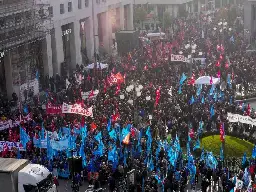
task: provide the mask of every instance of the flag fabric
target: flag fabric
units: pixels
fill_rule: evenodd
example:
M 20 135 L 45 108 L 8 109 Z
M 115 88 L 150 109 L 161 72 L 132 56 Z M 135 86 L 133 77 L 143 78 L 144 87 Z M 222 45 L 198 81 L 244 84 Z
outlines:
M 198 85 L 197 90 L 196 96 L 197 95 L 198 97 L 201 93 L 202 87 L 202 85 Z
M 213 83 L 210 90 L 210 93 L 208 94 L 212 95 L 213 95 L 213 94 L 215 90 L 215 85 Z
M 254 147 L 252 151 L 252 158 L 256 158 L 256 145 L 254 145 Z
M 213 105 L 211 105 L 210 110 L 210 115 L 211 119 L 215 114 L 215 111 Z
M 202 149 L 200 160 L 200 161 L 204 161 L 205 159 L 204 149 Z
M 224 123 L 221 123 L 220 126 L 220 139 L 222 143 L 225 139 L 225 134 Z
M 181 94 L 182 92 L 182 88 L 180 84 L 178 91 L 178 94 Z
M 36 78 L 39 82 L 39 72 L 40 71 L 36 70 Z
M 194 152 L 196 149 L 200 149 L 200 142 L 199 138 L 198 138 L 194 147 L 193 150 Z
M 117 135 L 115 129 L 112 129 L 109 133 L 110 138 L 116 140 L 117 140 Z
M 52 160 L 53 158 L 53 150 L 50 142 L 50 138 L 48 132 L 47 133 L 47 156 L 48 160 Z
M 245 171 L 243 177 L 244 185 L 247 186 L 248 186 L 250 182 L 249 175 L 248 168 L 245 168 Z
M 204 96 L 202 96 L 201 101 L 202 105 L 203 104 L 205 103 L 205 99 Z
M 125 137 L 122 142 L 127 145 L 129 144 L 130 140 L 130 133 L 128 133 Z
M 111 127 L 111 119 L 110 117 L 108 121 L 107 127 L 108 133 L 110 131 Z
M 21 143 L 24 148 L 25 150 L 26 148 L 26 144 L 30 141 L 30 137 L 29 136 L 24 129 L 20 126 L 20 141 Z
M 23 112 L 26 114 L 30 113 L 29 112 L 27 104 L 26 103 L 23 109 Z
M 242 166 L 244 166 L 245 165 L 247 160 L 246 154 L 245 152 L 242 158 Z
M 211 151 L 210 154 L 209 152 L 206 156 L 206 166 L 212 169 L 216 169 L 216 167 L 218 163 L 216 159 L 213 155 Z
M 187 76 L 183 73 L 180 79 L 180 80 L 179 84 L 182 85 L 187 78 Z
M 93 138 L 100 143 L 100 142 L 102 139 L 102 133 L 100 132 Z
M 195 102 L 194 96 L 193 98 L 193 94 L 189 102 L 190 106 L 191 105 Z

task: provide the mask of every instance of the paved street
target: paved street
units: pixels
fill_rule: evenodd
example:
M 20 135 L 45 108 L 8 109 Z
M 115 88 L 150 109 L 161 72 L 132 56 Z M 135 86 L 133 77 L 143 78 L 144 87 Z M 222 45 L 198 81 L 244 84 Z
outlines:
M 72 192 L 72 190 L 70 186 L 71 186 L 71 181 L 69 180 L 60 180 L 62 179 L 59 180 L 60 186 L 58 188 L 58 192 Z M 187 189 L 186 192 L 199 192 L 201 191 L 200 186 L 200 184 L 198 184 L 196 190 Z M 83 186 L 80 187 L 80 192 L 85 192 L 86 188 L 87 190 L 88 184 L 89 183 L 84 183 Z M 208 188 L 208 192 L 218 192 L 215 190 L 211 187 L 212 188 Z M 106 192 L 108 192 L 108 190 L 103 190 Z M 161 191 L 160 189 L 159 192 Z M 107 188 L 106 186 L 105 188 Z

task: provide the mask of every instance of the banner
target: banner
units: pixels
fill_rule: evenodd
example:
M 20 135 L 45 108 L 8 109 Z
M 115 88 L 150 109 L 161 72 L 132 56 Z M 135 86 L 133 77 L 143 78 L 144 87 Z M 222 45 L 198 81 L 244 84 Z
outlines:
M 171 61 L 176 61 L 185 62 L 186 60 L 185 56 L 181 55 L 177 55 L 171 54 Z
M 0 131 L 10 128 L 14 127 L 15 126 L 19 125 L 20 122 L 18 121 L 6 120 L 8 121 L 0 121 Z
M 62 106 L 60 105 L 51 104 L 49 101 L 46 106 L 46 113 L 49 115 L 62 114 Z
M 8 146 L 8 150 L 11 151 L 15 148 L 17 148 L 18 150 L 18 147 L 20 151 L 25 151 L 25 150 L 22 146 L 20 142 L 14 142 L 4 141 L 0 141 L 0 151 L 3 151 L 4 146 Z
M 25 101 L 24 91 L 26 90 L 29 91 L 31 89 L 32 90 L 34 95 L 40 94 L 39 93 L 39 83 L 37 79 L 33 79 L 35 80 L 31 80 L 30 82 L 22 84 L 20 87 L 20 92 L 21 100 L 24 101 Z
M 69 148 L 68 147 L 69 139 L 67 138 L 64 140 L 55 141 L 57 140 L 51 140 L 51 143 L 52 149 L 59 151 L 65 150 Z
M 85 92 L 81 92 L 81 96 L 83 100 L 85 100 L 90 97 L 91 98 L 96 98 L 97 94 L 98 96 L 99 90 L 94 90 L 93 93 L 93 95 L 91 95 L 92 91 Z
M 86 116 L 93 117 L 93 114 L 92 107 L 85 109 L 80 105 L 82 104 L 77 104 L 69 105 L 65 103 L 63 103 L 62 108 L 62 113 L 80 114 L 81 115 Z
M 229 113 L 227 113 L 227 120 L 230 122 L 238 122 L 242 123 L 256 126 L 256 119 L 253 119 L 249 116 L 245 116 L 237 114 Z

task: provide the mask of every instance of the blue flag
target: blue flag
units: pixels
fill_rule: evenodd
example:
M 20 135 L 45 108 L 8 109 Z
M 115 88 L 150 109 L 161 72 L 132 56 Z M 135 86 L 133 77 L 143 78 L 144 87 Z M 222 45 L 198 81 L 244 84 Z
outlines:
M 28 107 L 26 103 L 23 109 L 24 113 L 27 114 L 29 113 Z
M 196 95 L 199 96 L 201 92 L 202 88 L 202 85 L 198 85 L 197 90 L 197 91 Z
M 244 153 L 242 160 L 242 166 L 244 166 L 247 160 L 246 153 Z
M 210 111 L 210 115 L 211 119 L 215 114 L 215 111 L 213 105 L 211 105 Z
M 42 127 L 40 133 L 40 137 L 43 141 L 45 138 L 45 130 L 43 122 L 41 126 Z
M 25 150 L 26 148 L 26 144 L 30 141 L 30 137 L 29 136 L 24 129 L 20 126 L 20 141 L 21 143 L 24 148 Z
M 205 99 L 204 96 L 202 96 L 201 101 L 202 105 L 203 104 L 205 103 Z
M 108 133 L 110 131 L 111 127 L 111 119 L 110 117 L 108 121 L 107 127 Z
M 182 88 L 180 84 L 178 91 L 178 94 L 181 94 L 182 92 Z
M 196 149 L 200 149 L 200 142 L 199 138 L 198 138 L 194 147 L 193 150 L 194 152 Z
M 212 169 L 216 169 L 218 163 L 216 159 L 213 155 L 211 151 L 210 153 L 207 154 L 206 159 L 206 166 Z
M 252 158 L 256 158 L 256 145 L 254 145 L 254 147 L 252 151 Z
M 213 83 L 210 90 L 210 93 L 208 94 L 213 95 L 215 89 L 215 85 Z
M 100 143 L 100 142 L 102 139 L 102 133 L 100 132 L 93 138 Z
M 193 96 L 192 94 L 192 96 L 189 103 L 191 106 L 195 101 L 195 100 Z
M 109 133 L 110 138 L 116 140 L 117 140 L 117 135 L 115 129 L 112 129 Z
M 36 74 L 36 78 L 39 82 L 39 71 L 37 69 Z
M 200 160 L 200 161 L 204 161 L 205 159 L 204 149 L 202 149 Z
M 182 85 L 187 78 L 185 74 L 183 73 L 181 77 L 180 82 L 179 84 Z
M 49 134 L 47 132 L 47 156 L 48 160 L 52 160 L 53 158 L 53 150 L 51 146 Z

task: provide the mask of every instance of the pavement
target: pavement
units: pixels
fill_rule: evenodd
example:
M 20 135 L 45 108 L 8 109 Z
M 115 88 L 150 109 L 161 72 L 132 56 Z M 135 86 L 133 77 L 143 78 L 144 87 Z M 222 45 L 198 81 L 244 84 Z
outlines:
M 71 180 L 67 180 L 59 179 L 59 184 L 60 184 L 58 188 L 58 192 L 72 192 L 71 185 Z M 190 186 L 189 184 L 186 190 L 185 188 L 185 192 L 201 192 L 200 180 L 199 178 L 199 183 L 197 185 L 195 190 L 192 190 Z M 82 186 L 80 188 L 80 192 L 85 192 L 88 187 L 88 183 L 86 182 L 84 182 Z M 217 190 L 212 188 L 214 187 L 209 187 L 207 191 L 210 192 L 217 192 L 222 190 Z M 108 189 L 105 189 L 104 192 L 108 192 Z M 162 192 L 160 189 L 157 191 Z M 104 188 L 107 188 L 107 186 L 104 186 Z

